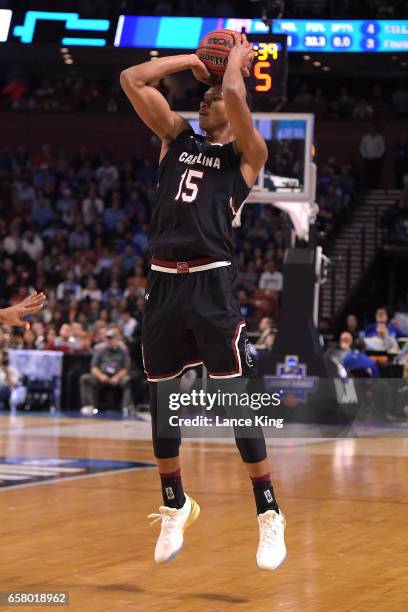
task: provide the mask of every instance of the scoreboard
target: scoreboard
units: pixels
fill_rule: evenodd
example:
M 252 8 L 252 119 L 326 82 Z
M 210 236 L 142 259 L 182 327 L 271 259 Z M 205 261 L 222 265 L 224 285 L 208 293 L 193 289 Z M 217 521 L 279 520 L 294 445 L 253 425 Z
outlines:
M 210 31 L 224 28 L 259 36 L 268 34 L 269 30 L 261 19 L 141 16 L 137 15 L 121 15 L 108 19 L 103 15 L 90 19 L 81 17 L 79 13 L 33 10 L 24 13 L 0 8 L 0 44 L 13 42 L 27 45 L 44 42 L 74 46 L 108 46 L 153 49 L 196 49 L 201 39 Z M 287 51 L 292 52 L 321 52 L 362 53 L 385 52 L 395 53 L 408 52 L 408 20 L 328 20 L 278 19 L 273 21 L 272 35 L 287 35 Z
M 247 34 L 247 38 L 254 46 L 255 55 L 250 74 L 250 89 L 253 99 L 253 104 L 254 110 L 271 110 L 271 105 L 274 101 L 281 100 L 285 97 L 286 93 L 287 69 L 287 39 L 286 35 L 263 34 Z
M 305 52 L 309 51 L 326 52 L 351 52 L 355 53 L 388 52 L 394 52 L 408 51 L 408 21 L 365 20 L 357 21 L 339 20 L 335 21 L 321 20 L 292 20 L 282 19 L 274 21 L 274 32 L 286 33 L 288 37 L 288 47 L 290 51 Z

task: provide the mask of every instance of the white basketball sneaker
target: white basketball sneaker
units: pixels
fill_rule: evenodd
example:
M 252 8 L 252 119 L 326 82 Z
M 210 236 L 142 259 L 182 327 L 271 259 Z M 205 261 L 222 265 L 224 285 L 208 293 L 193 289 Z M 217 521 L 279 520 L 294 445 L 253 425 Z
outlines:
M 259 544 L 256 559 L 258 568 L 265 570 L 274 570 L 284 561 L 286 554 L 286 548 L 284 538 L 284 533 L 286 522 L 283 514 L 270 510 L 266 512 L 258 515 L 259 531 Z
M 200 512 L 200 508 L 196 501 L 185 494 L 185 502 L 182 508 L 178 509 L 164 506 L 161 506 L 158 513 L 148 515 L 148 518 L 153 518 L 152 524 L 161 520 L 161 531 L 155 547 L 154 558 L 157 563 L 165 563 L 174 559 L 183 547 L 183 536 L 185 529 L 193 523 L 197 518 Z

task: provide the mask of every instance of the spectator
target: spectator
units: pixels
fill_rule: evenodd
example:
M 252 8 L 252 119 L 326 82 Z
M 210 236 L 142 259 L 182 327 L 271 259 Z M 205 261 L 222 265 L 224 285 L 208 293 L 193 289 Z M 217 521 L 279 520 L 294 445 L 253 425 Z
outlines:
M 81 222 L 76 225 L 76 226 L 74 231 L 70 233 L 68 242 L 70 249 L 75 250 L 89 249 L 90 245 L 90 234 L 85 228 L 84 224 Z
M 386 146 L 384 138 L 376 125 L 373 125 L 370 131 L 362 137 L 360 145 L 360 153 L 364 163 L 364 169 L 365 183 L 366 187 L 372 189 L 377 188 L 381 181 L 382 164 L 386 150 Z
M 357 339 L 358 336 L 359 338 L 359 324 L 357 318 L 354 314 L 349 314 L 348 316 L 347 314 L 346 325 L 346 331 L 348 331 L 352 336 L 353 340 Z
M 29 228 L 25 233 L 22 242 L 22 248 L 29 256 L 34 262 L 39 259 L 43 253 L 44 247 L 43 241 L 39 235 L 35 235 L 32 228 Z
M 120 284 L 118 280 L 113 280 L 109 287 L 103 292 L 103 302 L 104 304 L 108 303 L 111 296 L 113 297 L 116 302 L 120 300 L 122 298 L 123 292 L 120 287 Z
M 272 319 L 269 317 L 264 317 L 260 320 L 259 324 L 258 329 L 260 333 L 257 343 L 258 346 L 262 345 L 265 343 L 265 339 L 268 335 L 268 334 L 272 332 Z
M 342 363 L 345 356 L 351 351 L 353 344 L 353 336 L 349 331 L 345 331 L 340 334 L 339 342 L 337 347 L 328 349 L 326 355 L 333 361 Z
M 66 280 L 58 284 L 56 294 L 58 301 L 68 301 L 72 297 L 79 301 L 81 297 L 81 288 L 79 284 L 75 281 L 75 275 L 73 270 L 68 270 L 66 277 Z
M 132 406 L 129 371 L 130 366 L 128 352 L 120 344 L 118 334 L 115 329 L 110 329 L 106 334 L 106 345 L 93 355 L 91 367 L 91 373 L 82 375 L 80 380 L 81 400 L 82 407 L 81 413 L 87 415 L 95 414 L 98 409 L 96 408 L 97 398 L 96 394 L 102 389 L 108 386 L 119 387 L 122 392 L 122 413 L 125 415 Z
M 248 295 L 244 290 L 238 292 L 239 305 L 241 314 L 243 318 L 251 319 L 254 315 L 254 308 L 249 300 Z
M 380 322 L 386 324 L 389 336 L 397 338 L 403 335 L 397 327 L 393 324 L 388 321 L 388 311 L 384 308 L 378 308 L 375 314 L 375 318 L 376 322 L 367 326 L 365 330 L 365 337 L 367 338 L 375 336 L 377 333 L 377 326 Z
M 378 323 L 376 327 L 376 336 L 366 337 L 365 342 L 368 350 L 385 352 L 399 354 L 399 346 L 395 338 L 389 335 L 387 325 L 386 323 Z
M 93 182 L 90 187 L 88 192 L 88 196 L 83 200 L 82 205 L 82 214 L 85 226 L 88 226 L 94 224 L 96 219 L 102 215 L 104 211 L 104 204 L 103 200 L 99 197 L 97 191 L 96 186 Z
M 260 376 L 271 375 L 273 372 L 274 363 L 272 359 L 272 353 L 275 340 L 275 335 L 270 329 L 264 339 L 264 346 L 256 346 L 256 355 L 255 353 L 257 370 Z
M 87 282 L 86 288 L 82 290 L 81 295 L 81 301 L 86 299 L 91 300 L 95 300 L 98 302 L 102 302 L 102 291 L 98 287 L 95 277 L 90 277 Z
M 3 243 L 3 248 L 7 255 L 13 255 L 17 249 L 17 245 L 20 240 L 21 234 L 18 225 L 14 224 L 11 228 L 10 233 L 4 238 Z
M 49 200 L 43 195 L 41 193 L 37 200 L 32 209 L 32 221 L 42 229 L 49 225 L 53 219 L 54 216 Z
M 277 270 L 274 262 L 269 260 L 264 266 L 264 270 L 260 277 L 259 284 L 259 289 L 266 291 L 274 290 L 278 292 L 282 290 L 283 284 L 283 277 L 282 273 Z
M 349 351 L 343 358 L 343 364 L 348 371 L 352 372 L 356 370 L 365 370 L 369 377 L 377 378 L 380 376 L 377 364 L 365 354 L 365 343 L 363 339 L 357 339 L 354 344 L 354 348 Z
M 68 324 L 63 324 L 59 331 L 59 335 L 54 337 L 52 333 L 49 339 L 47 334 L 47 350 L 56 350 L 64 352 L 71 352 L 72 348 L 70 343 L 71 329 Z
M 117 168 L 113 165 L 109 159 L 105 157 L 103 160 L 102 164 L 96 171 L 95 176 L 98 182 L 99 192 L 104 198 L 110 190 L 114 188 L 119 178 L 119 174 Z
M 0 371 L 0 410 L 9 409 L 9 402 L 12 391 L 19 383 L 21 377 L 19 371 L 14 366 L 10 365 L 8 351 L 3 350 L 1 354 Z
M 128 310 L 124 310 L 121 315 L 118 323 L 123 335 L 127 340 L 131 340 L 133 338 L 135 331 L 138 326 L 138 321 L 132 316 Z M 126 307 L 126 301 L 125 303 L 125 309 Z
M 353 118 L 358 119 L 366 120 L 372 118 L 373 114 L 373 107 L 369 105 L 366 99 L 361 98 L 355 107 L 353 111 Z
M 54 344 L 57 337 L 57 335 L 56 331 L 54 327 L 51 327 L 47 329 L 45 341 L 44 350 L 55 350 L 55 346 Z

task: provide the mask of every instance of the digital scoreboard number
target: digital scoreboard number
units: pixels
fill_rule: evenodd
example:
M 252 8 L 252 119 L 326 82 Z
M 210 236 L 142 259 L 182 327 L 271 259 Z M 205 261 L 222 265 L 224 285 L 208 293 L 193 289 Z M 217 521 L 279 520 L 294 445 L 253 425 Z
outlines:
M 287 39 L 286 35 L 265 34 L 247 34 L 247 39 L 254 45 L 255 55 L 253 62 L 250 77 L 250 90 L 253 97 L 253 110 L 262 111 L 272 111 L 275 103 L 286 98 L 287 66 Z

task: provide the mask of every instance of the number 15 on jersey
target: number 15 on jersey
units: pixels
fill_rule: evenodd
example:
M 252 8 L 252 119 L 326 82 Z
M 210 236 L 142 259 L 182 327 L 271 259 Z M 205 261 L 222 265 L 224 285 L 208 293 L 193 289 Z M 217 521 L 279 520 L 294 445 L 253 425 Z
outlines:
M 197 197 L 198 191 L 198 186 L 197 181 L 201 180 L 203 176 L 204 172 L 197 170 L 186 169 L 184 173 L 182 174 L 177 194 L 174 201 L 180 201 L 180 197 L 183 202 L 191 203 L 194 202 Z

